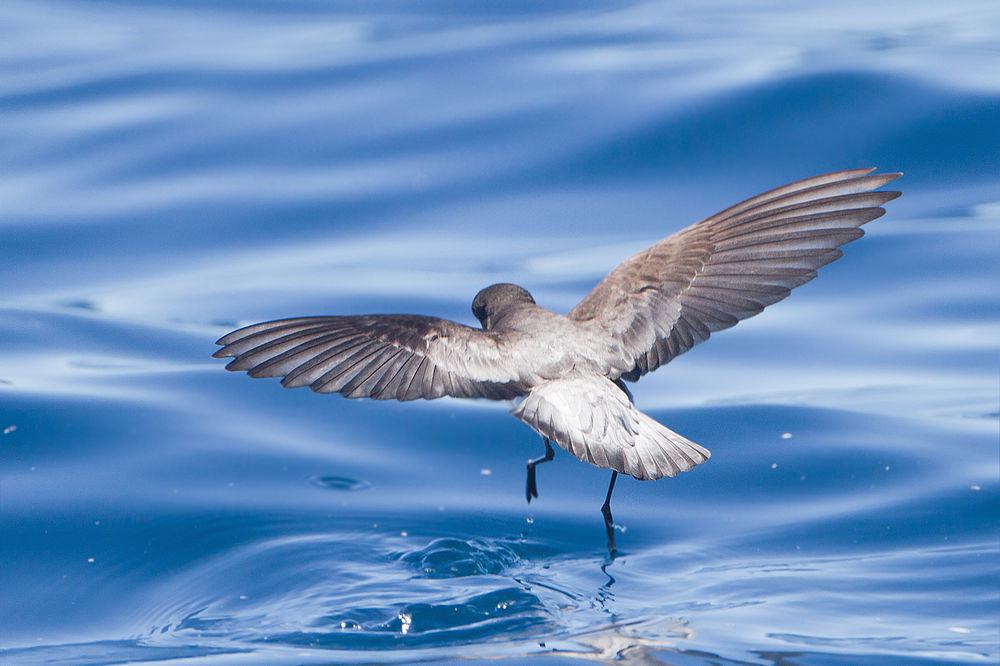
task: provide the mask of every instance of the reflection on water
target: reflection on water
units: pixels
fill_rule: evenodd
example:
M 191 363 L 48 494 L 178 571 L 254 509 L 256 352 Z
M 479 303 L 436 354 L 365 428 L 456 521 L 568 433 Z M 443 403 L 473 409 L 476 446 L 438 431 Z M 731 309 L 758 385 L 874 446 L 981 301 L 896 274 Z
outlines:
M 0 283 L 0 661 L 7 663 L 320 663 L 434 660 L 612 660 L 677 664 L 990 663 L 998 659 L 995 580 L 998 574 L 998 348 L 1000 79 L 995 45 L 1000 29 L 991 3 L 808 6 L 616 3 L 597 10 L 562 4 L 453 5 L 181 2 L 8 2 L 0 8 L 0 164 Z M 619 554 L 609 558 L 600 511 L 608 476 L 561 453 L 539 470 L 540 499 L 524 504 L 524 462 L 541 453 L 538 438 L 495 405 L 444 400 L 405 405 L 342 400 L 231 375 L 210 357 L 215 339 L 240 323 L 298 314 L 415 311 L 473 322 L 468 303 L 480 287 L 500 280 L 525 284 L 545 306 L 567 310 L 615 263 L 647 243 L 761 189 L 826 170 L 869 165 L 905 171 L 902 199 L 813 284 L 634 385 L 638 406 L 715 453 L 710 463 L 685 476 L 650 484 L 620 479 L 614 504 Z

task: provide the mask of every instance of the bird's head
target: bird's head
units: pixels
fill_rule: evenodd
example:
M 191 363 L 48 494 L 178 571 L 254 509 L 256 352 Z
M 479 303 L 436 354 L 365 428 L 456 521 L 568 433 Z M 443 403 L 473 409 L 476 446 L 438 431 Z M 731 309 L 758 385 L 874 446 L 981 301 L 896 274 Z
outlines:
M 472 307 L 473 313 L 480 322 L 484 330 L 489 330 L 496 322 L 503 313 L 513 306 L 521 304 L 535 304 L 534 299 L 527 290 L 517 285 L 508 283 L 498 283 L 482 289 L 473 300 Z

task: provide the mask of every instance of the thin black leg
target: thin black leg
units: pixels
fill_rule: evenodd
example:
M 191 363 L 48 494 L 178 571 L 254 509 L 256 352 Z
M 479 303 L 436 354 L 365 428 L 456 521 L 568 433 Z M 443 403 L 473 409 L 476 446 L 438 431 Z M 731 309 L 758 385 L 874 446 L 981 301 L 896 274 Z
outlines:
M 601 509 L 604 518 L 607 540 L 608 552 L 613 559 L 617 553 L 617 549 L 615 539 L 613 518 L 610 504 L 618 473 L 619 472 L 613 470 L 605 501 Z M 626 395 L 630 403 L 634 403 L 634 399 L 630 391 L 624 381 L 619 378 L 614 382 Z
M 534 459 L 528 461 L 527 466 L 526 498 L 529 505 L 533 497 L 538 498 L 535 467 L 539 464 L 552 460 L 555 454 L 548 438 L 542 438 L 546 449 L 544 456 Z
M 613 470 L 605 501 L 601 509 L 604 519 L 606 531 L 608 552 L 613 558 L 617 552 L 615 540 L 613 518 L 610 504 L 618 473 L 619 472 Z

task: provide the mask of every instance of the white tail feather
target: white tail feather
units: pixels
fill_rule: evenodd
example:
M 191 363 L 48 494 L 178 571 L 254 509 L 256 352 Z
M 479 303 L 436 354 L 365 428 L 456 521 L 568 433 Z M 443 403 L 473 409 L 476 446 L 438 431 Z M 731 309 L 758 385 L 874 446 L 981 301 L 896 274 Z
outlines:
M 607 378 L 594 376 L 549 381 L 537 387 L 512 411 L 513 415 L 526 423 L 541 435 L 550 439 L 582 461 L 630 475 L 641 480 L 655 480 L 665 476 L 672 477 L 705 461 L 710 457 L 709 451 L 665 427 L 636 409 L 623 391 Z

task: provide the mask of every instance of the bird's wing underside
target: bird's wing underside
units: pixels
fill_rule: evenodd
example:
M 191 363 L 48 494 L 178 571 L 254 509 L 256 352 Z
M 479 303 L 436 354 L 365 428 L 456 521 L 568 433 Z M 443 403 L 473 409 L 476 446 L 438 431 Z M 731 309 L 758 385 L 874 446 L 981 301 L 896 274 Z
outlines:
M 872 191 L 899 177 L 898 173 L 870 175 L 874 169 L 855 169 L 814 177 L 771 190 L 724 210 L 673 235 L 624 261 L 602 280 L 587 297 L 569 313 L 569 318 L 588 326 L 597 327 L 607 342 L 601 353 L 606 370 L 612 378 L 621 377 L 633 381 L 707 339 L 711 333 L 732 326 L 789 295 L 792 289 L 814 278 L 818 269 L 842 256 L 839 247 L 864 235 L 860 226 L 885 214 L 882 205 L 900 195 L 895 191 Z
M 711 457 L 709 451 L 666 428 L 634 407 L 621 389 L 603 376 L 551 380 L 535 387 L 511 413 L 542 435 L 554 441 L 582 461 L 627 474 L 641 480 L 653 480 L 687 471 Z
M 446 320 L 416 315 L 367 315 L 355 316 L 306 317 L 274 321 L 247 326 L 222 337 L 217 343 L 224 346 L 215 353 L 215 357 L 236 357 L 226 367 L 230 370 L 242 370 L 254 377 L 283 377 L 282 384 L 286 387 L 308 386 L 316 392 L 338 392 L 347 397 L 406 400 L 447 396 L 470 398 L 509 399 L 526 393 L 500 339 L 486 332 Z

